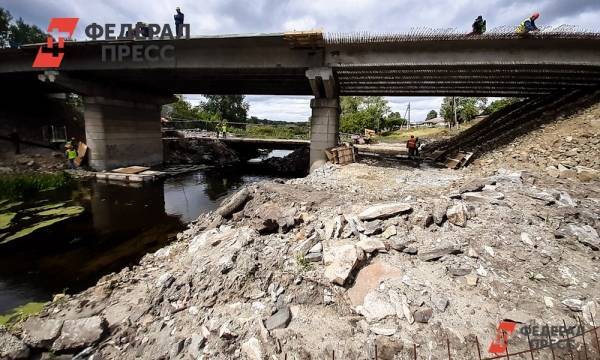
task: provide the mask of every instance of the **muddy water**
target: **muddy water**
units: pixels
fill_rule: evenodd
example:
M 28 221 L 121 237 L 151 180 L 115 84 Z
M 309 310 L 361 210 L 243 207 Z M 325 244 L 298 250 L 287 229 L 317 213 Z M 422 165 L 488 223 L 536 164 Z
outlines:
M 7 211 L 15 215 L 7 228 L 0 230 L 0 262 L 0 315 L 24 303 L 49 301 L 55 293 L 80 291 L 94 284 L 101 276 L 135 263 L 144 255 L 161 247 L 173 240 L 176 234 L 184 228 L 186 223 L 196 218 L 202 213 L 214 209 L 221 198 L 234 191 L 244 184 L 257 181 L 264 177 L 239 175 L 229 172 L 207 170 L 169 179 L 165 181 L 136 188 L 93 181 L 78 183 L 74 188 L 44 193 L 21 204 L 12 203 Z M 52 204 L 62 204 L 61 208 L 68 207 L 78 214 L 36 230 L 29 234 L 9 241 L 5 240 L 42 221 L 66 216 L 53 212 Z

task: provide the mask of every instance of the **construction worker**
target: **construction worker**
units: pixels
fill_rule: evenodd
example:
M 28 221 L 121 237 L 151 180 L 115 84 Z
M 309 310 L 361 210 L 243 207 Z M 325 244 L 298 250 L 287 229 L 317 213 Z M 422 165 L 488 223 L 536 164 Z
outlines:
M 218 121 L 215 128 L 216 132 L 216 137 L 219 138 L 220 131 L 222 127 L 222 121 Z
M 486 31 L 486 19 L 485 21 L 481 15 L 476 18 L 476 19 L 472 25 L 472 33 L 469 35 L 481 35 L 485 33 Z
M 418 158 L 420 154 L 420 150 L 422 146 L 422 144 L 419 138 L 417 137 L 416 136 L 415 143 L 416 143 L 415 154 Z
M 65 152 L 65 155 L 68 161 L 69 168 L 71 169 L 75 169 L 76 167 L 75 162 L 74 162 L 77 157 L 77 152 L 72 145 L 67 145 L 67 148 Z
M 227 132 L 227 122 L 224 120 L 222 124 L 222 129 L 221 127 L 222 133 L 222 137 L 225 138 L 226 138 Z
M 65 150 L 68 146 L 75 147 L 76 143 L 76 141 L 75 137 L 71 137 L 70 140 L 67 141 L 64 146 L 65 148 Z
M 176 31 L 176 36 L 181 38 L 183 31 L 182 25 L 184 24 L 184 14 L 181 12 L 179 7 L 176 7 L 176 13 L 174 16 L 175 25 Z
M 518 27 L 516 31 L 516 33 L 523 36 L 528 34 L 531 32 L 539 32 L 539 28 L 536 26 L 535 22 L 540 16 L 539 12 L 535 12 L 532 16 L 524 20 Z
M 408 150 L 409 157 L 412 157 L 416 155 L 417 143 L 417 139 L 413 136 L 415 135 L 411 135 L 409 140 L 407 142 L 406 146 Z

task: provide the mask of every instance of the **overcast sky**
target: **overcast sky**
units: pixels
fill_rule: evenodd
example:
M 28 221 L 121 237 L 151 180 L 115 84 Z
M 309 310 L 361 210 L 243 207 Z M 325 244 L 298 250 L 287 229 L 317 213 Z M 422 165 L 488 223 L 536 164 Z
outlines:
M 535 11 L 541 12 L 538 25 L 554 25 L 569 24 L 594 29 L 600 28 L 600 0 L 317 0 L 164 0 L 160 1 L 146 0 L 0 0 L 0 6 L 9 10 L 15 16 L 46 29 L 50 17 L 80 17 L 80 24 L 133 23 L 139 21 L 162 24 L 172 22 L 175 7 L 180 6 L 185 16 L 186 23 L 191 24 L 192 35 L 274 32 L 320 28 L 326 32 L 405 32 L 415 27 L 448 28 L 464 29 L 467 33 L 475 17 L 482 15 L 487 19 L 488 29 L 504 25 L 515 25 Z M 250 103 L 250 115 L 276 120 L 305 121 L 310 116 L 309 97 L 295 96 L 247 96 Z M 430 109 L 438 110 L 442 98 L 422 97 L 389 97 L 390 105 L 393 111 L 404 113 L 407 103 L 411 102 L 413 120 L 422 120 Z M 83 38 L 83 27 L 79 25 L 77 38 Z M 189 96 L 190 101 L 198 100 L 199 96 Z

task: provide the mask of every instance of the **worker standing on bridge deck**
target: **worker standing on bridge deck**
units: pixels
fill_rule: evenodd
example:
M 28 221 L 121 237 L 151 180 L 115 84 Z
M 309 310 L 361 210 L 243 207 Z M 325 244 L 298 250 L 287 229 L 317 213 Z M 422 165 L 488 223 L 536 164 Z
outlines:
M 518 34 L 523 36 L 528 34 L 531 32 L 538 32 L 540 31 L 538 27 L 536 26 L 535 21 L 536 20 L 540 17 L 540 13 L 536 12 L 531 17 L 524 20 L 519 26 L 516 31 L 517 33 Z
M 406 146 L 408 150 L 408 154 L 411 158 L 415 156 L 416 155 L 417 143 L 417 139 L 413 136 L 415 135 L 411 135 L 409 140 L 407 142 Z
M 178 7 L 174 10 L 176 10 L 176 14 L 174 16 L 175 25 L 176 31 L 176 35 L 177 37 L 181 37 L 183 32 L 182 26 L 184 23 L 184 14 L 181 12 L 179 7 Z
M 472 26 L 472 33 L 469 35 L 481 35 L 485 33 L 486 29 L 486 22 L 481 15 L 477 17 Z

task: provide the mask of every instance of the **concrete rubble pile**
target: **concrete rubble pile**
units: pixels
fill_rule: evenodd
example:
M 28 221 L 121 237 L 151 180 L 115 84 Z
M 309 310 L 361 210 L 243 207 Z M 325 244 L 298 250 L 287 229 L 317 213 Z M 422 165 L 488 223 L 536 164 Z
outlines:
M 144 257 L 139 264 L 102 278 L 97 285 L 79 294 L 56 298 L 42 314 L 0 334 L 0 359 L 20 359 L 36 353 L 46 359 L 66 354 L 81 359 L 277 359 L 318 359 L 325 358 L 358 359 L 372 358 L 376 344 L 379 359 L 410 358 L 416 345 L 420 358 L 447 358 L 446 337 L 451 343 L 452 358 L 474 358 L 476 336 L 485 348 L 494 339 L 499 321 L 506 320 L 527 324 L 574 324 L 578 316 L 590 327 L 600 305 L 600 182 L 557 178 L 543 171 L 497 168 L 492 172 L 474 167 L 456 171 L 445 169 L 379 167 L 356 163 L 342 167 L 326 165 L 303 179 L 263 182 L 248 186 L 224 201 L 220 209 L 201 216 L 170 245 Z M 515 334 L 515 346 L 527 340 Z
M 509 164 L 521 168 L 540 170 L 546 172 L 549 176 L 560 179 L 577 180 L 581 182 L 588 182 L 600 179 L 600 159 L 598 155 L 600 151 L 600 103 L 585 110 L 579 115 L 568 118 L 561 118 L 558 122 L 546 125 L 540 129 L 515 140 L 510 144 L 494 152 L 485 155 L 478 162 L 482 165 L 492 168 L 496 165 Z

